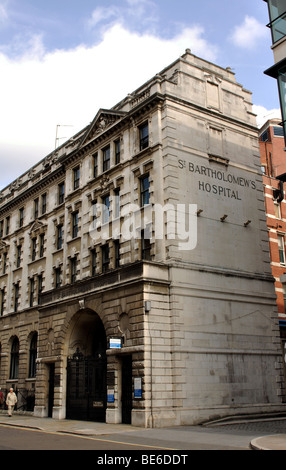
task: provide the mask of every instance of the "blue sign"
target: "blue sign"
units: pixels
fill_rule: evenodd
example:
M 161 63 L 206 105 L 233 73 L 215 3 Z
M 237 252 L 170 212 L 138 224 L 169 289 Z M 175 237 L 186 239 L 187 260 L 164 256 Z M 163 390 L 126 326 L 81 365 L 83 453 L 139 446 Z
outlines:
M 134 397 L 135 399 L 139 399 L 142 398 L 142 382 L 141 378 L 135 378 L 134 381 Z
M 107 402 L 110 403 L 114 403 L 114 389 L 111 389 L 107 390 Z
M 115 338 L 111 338 L 110 341 L 110 348 L 115 349 L 120 349 L 121 347 L 121 339 Z

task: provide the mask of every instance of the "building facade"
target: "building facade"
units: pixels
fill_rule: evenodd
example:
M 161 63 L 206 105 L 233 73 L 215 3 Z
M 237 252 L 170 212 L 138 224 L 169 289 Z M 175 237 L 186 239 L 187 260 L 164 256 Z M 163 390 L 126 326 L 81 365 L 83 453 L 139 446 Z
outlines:
M 269 232 L 270 256 L 273 276 L 275 280 L 279 323 L 282 328 L 286 319 L 285 311 L 284 288 L 281 278 L 286 272 L 285 265 L 286 257 L 284 259 L 286 226 L 284 220 L 286 220 L 284 190 L 284 176 L 286 172 L 283 130 L 280 124 L 281 120 L 275 119 L 266 122 L 260 130 L 260 148 L 263 177 L 263 181 L 265 189 L 265 201 L 267 221 Z
M 269 18 L 270 22 L 267 26 L 271 29 L 272 43 L 272 47 L 274 59 L 274 65 L 265 71 L 264 73 L 277 80 L 280 103 L 282 118 L 282 123 L 284 131 L 284 140 L 286 137 L 286 0 L 264 0 L 268 4 Z
M 271 271 L 257 130 L 251 102 L 251 93 L 238 84 L 232 72 L 198 58 L 187 49 L 185 54 L 109 110 L 99 110 L 92 123 L 20 177 L 1 192 L 0 215 L 1 249 L 0 385 L 2 389 L 17 388 L 20 408 L 31 410 L 37 416 L 93 420 L 153 427 L 197 423 L 215 416 L 280 410 L 284 399 L 282 361 L 274 284 Z
M 275 281 L 275 289 L 277 301 L 278 317 L 280 331 L 282 351 L 286 349 L 285 345 L 286 341 L 286 312 L 285 308 L 286 292 L 286 269 L 285 246 L 286 227 L 285 188 L 286 174 L 285 151 L 284 134 L 280 119 L 271 119 L 264 124 L 260 130 L 259 135 L 259 140 L 263 178 L 265 197 L 265 202 L 267 222 L 272 273 Z M 285 356 L 283 353 L 284 365 L 285 368 Z

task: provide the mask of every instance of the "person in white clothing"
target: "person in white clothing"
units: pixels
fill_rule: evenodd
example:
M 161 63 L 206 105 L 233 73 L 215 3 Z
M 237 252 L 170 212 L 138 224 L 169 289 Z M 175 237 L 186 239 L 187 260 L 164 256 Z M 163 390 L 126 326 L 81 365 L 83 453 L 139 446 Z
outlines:
M 6 400 L 6 404 L 8 407 L 8 416 L 11 417 L 14 410 L 14 408 L 17 402 L 17 397 L 13 390 L 13 388 L 10 388 L 10 390 L 8 394 L 7 395 Z

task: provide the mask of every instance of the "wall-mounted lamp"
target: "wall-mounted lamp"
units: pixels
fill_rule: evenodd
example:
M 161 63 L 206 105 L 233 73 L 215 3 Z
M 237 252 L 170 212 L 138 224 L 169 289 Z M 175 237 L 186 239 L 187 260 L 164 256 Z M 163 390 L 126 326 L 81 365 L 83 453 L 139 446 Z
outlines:
M 220 218 L 221 222 L 224 222 L 228 216 L 229 215 L 224 215 L 224 216 Z
M 247 227 L 251 222 L 251 220 L 248 220 L 245 224 L 244 222 L 244 227 Z
M 145 313 L 149 313 L 151 309 L 151 302 L 149 301 L 145 301 L 144 307 L 145 309 Z
M 197 216 L 200 216 L 203 211 L 202 209 L 199 209 L 196 213 Z

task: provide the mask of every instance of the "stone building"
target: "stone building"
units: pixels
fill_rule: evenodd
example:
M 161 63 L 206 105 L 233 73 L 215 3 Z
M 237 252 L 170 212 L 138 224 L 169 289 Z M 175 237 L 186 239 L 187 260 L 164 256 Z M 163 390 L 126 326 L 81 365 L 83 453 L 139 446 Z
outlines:
M 274 285 L 271 273 L 257 130 L 251 102 L 251 93 L 237 83 L 232 71 L 202 60 L 186 50 L 185 54 L 109 110 L 101 109 L 89 125 L 2 191 L 0 209 L 1 250 L 0 386 L 4 389 L 14 386 L 18 394 L 20 408 L 33 411 L 36 416 L 106 421 L 148 427 L 197 423 L 211 417 L 245 413 L 280 411 L 283 398 L 283 379 Z

